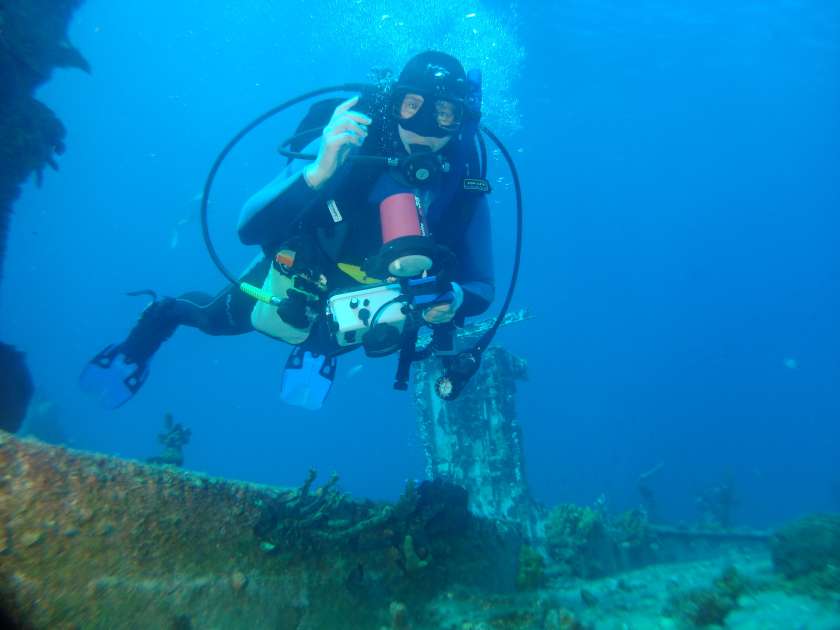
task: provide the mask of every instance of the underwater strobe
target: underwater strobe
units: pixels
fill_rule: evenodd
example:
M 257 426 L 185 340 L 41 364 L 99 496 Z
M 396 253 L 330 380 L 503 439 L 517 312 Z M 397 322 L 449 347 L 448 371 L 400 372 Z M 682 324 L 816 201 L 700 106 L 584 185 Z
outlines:
M 399 278 L 407 278 L 419 276 L 431 269 L 433 264 L 434 244 L 428 236 L 423 209 L 416 196 L 410 192 L 400 192 L 389 196 L 382 200 L 379 206 L 382 238 L 382 247 L 378 257 L 382 266 L 393 276 Z
M 426 281 L 419 278 L 432 269 L 436 252 L 434 242 L 427 231 L 424 212 L 415 195 L 404 189 L 384 197 L 379 207 L 383 243 L 376 262 L 380 270 L 399 279 L 398 294 L 370 314 L 369 321 L 373 324 L 385 321 L 405 307 L 404 290 L 409 286 L 415 305 L 422 305 L 425 290 L 420 288 Z M 458 397 L 480 366 L 481 356 L 493 339 L 510 306 L 520 268 L 523 216 L 521 188 L 517 170 L 510 154 L 495 134 L 485 126 L 479 125 L 480 111 L 480 72 L 470 71 L 467 78 L 475 88 L 467 102 L 475 109 L 472 130 L 468 133 L 462 128 L 462 137 L 471 137 L 478 146 L 481 162 L 481 179 L 464 180 L 465 190 L 477 182 L 486 182 L 487 152 L 483 136 L 487 136 L 497 147 L 510 169 L 516 198 L 516 225 L 515 248 L 510 283 L 498 316 L 473 347 L 452 356 L 441 356 L 444 372 L 435 385 L 436 394 L 443 400 L 452 400 Z M 314 90 L 288 100 L 262 114 L 238 132 L 219 153 L 206 178 L 200 209 L 203 238 L 212 261 L 230 282 L 255 299 L 268 304 L 280 304 L 283 298 L 241 281 L 226 268 L 217 253 L 210 236 L 207 218 L 210 194 L 216 174 L 229 153 L 252 130 L 277 114 L 295 105 L 321 95 L 340 92 L 359 92 L 368 94 L 380 91 L 380 86 L 350 83 Z M 438 157 L 429 152 L 400 158 L 381 156 L 358 156 L 359 159 L 378 160 L 399 171 L 410 188 L 434 177 L 436 171 L 447 172 L 449 164 L 438 163 Z M 434 349 L 430 347 L 416 348 L 416 328 L 412 327 L 409 335 L 404 334 L 395 388 L 406 389 L 409 363 L 428 357 Z M 292 159 L 315 159 L 314 155 L 306 155 L 288 151 L 280 152 Z M 346 349 L 340 347 L 336 355 Z M 428 283 L 435 281 L 429 276 Z M 347 339 L 346 345 L 354 342 Z M 320 129 L 309 130 L 320 133 Z

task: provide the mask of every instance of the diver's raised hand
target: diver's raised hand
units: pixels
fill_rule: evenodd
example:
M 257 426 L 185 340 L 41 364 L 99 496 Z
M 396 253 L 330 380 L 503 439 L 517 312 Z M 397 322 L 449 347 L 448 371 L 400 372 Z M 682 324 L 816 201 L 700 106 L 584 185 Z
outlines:
M 315 189 L 320 188 L 342 166 L 353 147 L 361 146 L 368 134 L 367 127 L 373 120 L 364 114 L 350 109 L 360 101 L 357 95 L 340 104 L 335 110 L 329 122 L 323 130 L 320 147 L 316 160 L 304 169 L 304 177 L 309 186 Z

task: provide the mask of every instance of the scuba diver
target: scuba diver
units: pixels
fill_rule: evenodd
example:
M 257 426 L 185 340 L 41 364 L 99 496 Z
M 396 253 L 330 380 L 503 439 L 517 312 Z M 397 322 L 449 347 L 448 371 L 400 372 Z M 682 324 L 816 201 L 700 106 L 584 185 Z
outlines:
M 192 326 L 212 335 L 237 335 L 255 330 L 295 346 L 287 362 L 280 393 L 285 401 L 315 410 L 322 404 L 334 376 L 337 355 L 361 346 L 373 357 L 402 352 L 396 387 L 406 389 L 407 373 L 402 350 L 413 361 L 418 325 L 431 326 L 439 354 L 452 353 L 454 327 L 486 310 L 494 298 L 493 267 L 484 144 L 480 157 L 476 140 L 480 110 L 480 88 L 454 56 L 428 50 L 411 58 L 393 84 L 350 98 L 316 102 L 281 152 L 289 161 L 281 173 L 244 204 L 237 228 L 242 243 L 261 247 L 262 253 L 238 279 L 215 296 L 194 292 L 159 299 L 152 291 L 133 292 L 153 297 L 125 341 L 108 346 L 88 363 L 80 383 L 110 409 L 127 402 L 148 379 L 150 359 L 180 325 Z M 224 272 L 208 239 L 205 222 L 205 236 L 212 257 Z

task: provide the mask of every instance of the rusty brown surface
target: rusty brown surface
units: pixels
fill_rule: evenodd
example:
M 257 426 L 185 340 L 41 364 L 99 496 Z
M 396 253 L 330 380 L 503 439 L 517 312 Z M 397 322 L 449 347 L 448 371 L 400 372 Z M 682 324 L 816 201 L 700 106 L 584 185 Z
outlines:
M 389 628 L 394 604 L 407 605 L 416 619 L 422 618 L 424 606 L 454 584 L 477 584 L 503 591 L 512 580 L 515 540 L 506 542 L 492 523 L 470 517 L 458 492 L 431 483 L 412 488 L 394 505 L 352 500 L 338 491 L 335 478 L 314 489 L 312 472 L 300 488 L 276 488 L 211 478 L 200 474 L 57 447 L 0 432 L 0 594 L 4 608 L 35 628 L 341 628 Z
M 0 514 L 3 520 L 0 541 L 0 570 L 6 606 L 36 627 L 177 627 L 177 623 L 191 620 L 192 627 L 258 627 L 296 627 L 309 614 L 310 599 L 319 599 L 341 582 L 344 562 L 339 558 L 327 565 L 315 557 L 309 561 L 264 551 L 253 530 L 265 504 L 295 491 L 219 480 L 196 474 L 50 446 L 0 432 Z M 334 591 L 331 597 L 335 612 L 343 611 L 342 592 Z M 352 617 L 349 599 L 344 612 Z

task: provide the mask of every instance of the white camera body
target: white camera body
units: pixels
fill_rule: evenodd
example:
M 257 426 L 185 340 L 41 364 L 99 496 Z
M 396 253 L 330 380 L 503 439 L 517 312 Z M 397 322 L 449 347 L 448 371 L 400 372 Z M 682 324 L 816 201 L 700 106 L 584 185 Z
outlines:
M 398 282 L 389 284 L 371 285 L 355 291 L 335 294 L 327 299 L 326 313 L 339 346 L 346 347 L 362 343 L 362 337 L 372 324 L 389 324 L 397 328 L 402 333 L 409 307 L 403 299 L 403 293 Z

